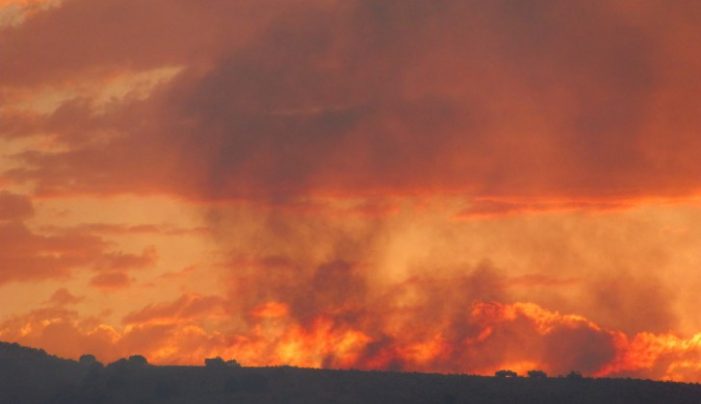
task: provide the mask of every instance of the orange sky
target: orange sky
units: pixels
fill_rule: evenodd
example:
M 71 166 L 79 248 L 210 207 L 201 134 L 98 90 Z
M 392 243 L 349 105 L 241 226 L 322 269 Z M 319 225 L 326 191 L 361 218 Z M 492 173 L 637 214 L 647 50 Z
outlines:
M 107 361 L 139 352 L 155 363 L 199 364 L 205 356 L 231 356 L 248 365 L 288 364 L 306 366 L 489 374 L 499 368 L 596 375 L 701 381 L 701 270 L 701 104 L 701 5 L 693 2 L 639 1 L 336 1 L 332 0 L 208 1 L 206 6 L 187 0 L 0 0 L 0 340 L 15 341 L 74 358 L 88 351 Z

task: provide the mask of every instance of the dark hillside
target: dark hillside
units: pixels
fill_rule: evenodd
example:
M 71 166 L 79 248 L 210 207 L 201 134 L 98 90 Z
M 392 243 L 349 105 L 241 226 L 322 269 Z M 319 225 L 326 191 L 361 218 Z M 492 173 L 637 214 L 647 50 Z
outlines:
M 609 379 L 522 377 L 512 378 L 384 372 L 317 370 L 285 367 L 267 368 L 246 368 L 225 366 L 187 367 L 147 365 L 145 358 L 137 356 L 115 362 L 105 367 L 88 357 L 79 362 L 53 357 L 40 350 L 25 348 L 15 344 L 0 343 L 0 403 L 196 403 L 438 403 L 442 404 L 541 403 L 598 403 L 664 404 L 701 402 L 701 385 L 624 379 Z

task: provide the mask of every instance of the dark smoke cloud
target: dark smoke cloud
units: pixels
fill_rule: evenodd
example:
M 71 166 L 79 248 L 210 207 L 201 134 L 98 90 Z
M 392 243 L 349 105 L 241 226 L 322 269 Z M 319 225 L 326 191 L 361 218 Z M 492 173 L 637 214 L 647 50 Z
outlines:
M 11 221 L 27 219 L 34 214 L 34 208 L 30 199 L 25 196 L 15 194 L 5 191 L 0 191 L 0 222 L 5 221 Z
M 530 2 L 527 7 L 516 2 L 351 2 L 333 6 L 300 3 L 256 21 L 254 34 L 237 36 L 222 15 L 259 15 L 254 6 L 214 4 L 211 11 L 195 11 L 185 3 L 166 7 L 172 15 L 154 16 L 156 5 L 124 3 L 67 1 L 66 6 L 48 11 L 3 34 L 3 49 L 21 49 L 30 56 L 37 52 L 24 36 L 47 34 L 48 27 L 68 26 L 71 20 L 91 15 L 94 22 L 108 10 L 122 16 L 140 15 L 133 22 L 108 25 L 109 33 L 97 38 L 106 44 L 139 37 L 133 45 L 90 56 L 79 53 L 82 45 L 56 34 L 57 43 L 77 49 L 67 72 L 99 66 L 144 68 L 173 64 L 185 66 L 184 72 L 145 101 L 129 99 L 98 118 L 84 110 L 84 123 L 97 121 L 101 131 L 113 130 L 122 135 L 107 143 L 91 144 L 58 154 L 30 153 L 22 157 L 28 166 L 8 173 L 13 179 L 37 181 L 41 192 L 164 192 L 182 194 L 190 198 L 283 197 L 313 193 L 369 194 L 376 193 L 456 192 L 477 195 L 517 195 L 603 198 L 687 194 L 698 189 L 695 141 L 685 134 L 699 124 L 689 105 L 681 108 L 664 94 L 673 92 L 686 101 L 696 87 L 691 69 L 694 52 L 677 49 L 678 33 L 660 27 L 689 26 L 697 14 L 676 12 L 651 2 L 627 14 L 625 6 L 603 2 Z M 62 65 L 39 63 L 43 75 L 60 74 Z M 661 122 L 670 125 L 664 133 L 658 132 Z M 191 41 L 176 39 L 194 32 Z

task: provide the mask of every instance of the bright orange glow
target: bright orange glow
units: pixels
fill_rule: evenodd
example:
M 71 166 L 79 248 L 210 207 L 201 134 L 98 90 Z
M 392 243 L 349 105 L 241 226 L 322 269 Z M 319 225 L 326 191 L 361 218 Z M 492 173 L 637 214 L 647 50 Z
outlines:
M 44 340 L 50 330 L 63 329 L 64 336 L 73 335 L 91 347 L 102 347 L 103 352 L 96 351 L 103 359 L 112 360 L 127 353 L 140 335 L 161 338 L 156 342 L 141 346 L 140 350 L 156 363 L 198 364 L 203 356 L 222 353 L 235 356 L 247 365 L 258 366 L 290 365 L 294 366 L 456 372 L 476 374 L 490 374 L 499 369 L 508 368 L 523 374 L 532 369 L 541 369 L 558 375 L 568 369 L 568 353 L 550 345 L 557 339 L 569 336 L 571 341 L 561 340 L 565 348 L 575 355 L 581 350 L 591 349 L 590 342 L 598 338 L 611 344 L 612 351 L 587 373 L 601 377 L 631 374 L 646 377 L 651 369 L 656 369 L 655 377 L 670 380 L 695 381 L 701 369 L 697 361 L 701 354 L 701 333 L 684 340 L 673 335 L 642 333 L 629 337 L 619 331 L 602 329 L 586 319 L 546 310 L 531 303 L 518 303 L 507 305 L 492 303 L 476 303 L 464 322 L 480 327 L 462 338 L 452 340 L 440 334 L 440 327 L 427 333 L 428 337 L 418 340 L 411 334 L 385 334 L 379 339 L 358 328 L 338 325 L 338 321 L 322 316 L 313 319 L 305 327 L 290 318 L 284 305 L 276 302 L 269 302 L 250 313 L 255 320 L 249 333 L 226 335 L 206 330 L 189 321 L 174 318 L 165 322 L 127 326 L 121 332 L 107 325 L 72 321 L 60 313 L 38 313 L 32 318 L 5 324 L 0 331 L 0 337 L 42 345 L 52 345 L 51 340 Z M 53 347 L 67 356 L 78 356 L 84 347 L 69 345 Z

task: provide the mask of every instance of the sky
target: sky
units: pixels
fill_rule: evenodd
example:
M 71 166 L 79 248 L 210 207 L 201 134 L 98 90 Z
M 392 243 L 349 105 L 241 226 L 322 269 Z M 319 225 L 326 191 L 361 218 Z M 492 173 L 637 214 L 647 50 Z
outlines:
M 205 357 L 222 356 L 252 366 L 276 365 L 483 374 L 506 368 L 521 372 L 537 368 L 556 375 L 578 370 L 584 375 L 701 381 L 701 103 L 701 2 L 680 0 L 530 1 L 502 0 L 208 0 L 0 0 L 0 340 L 17 342 L 72 359 L 88 352 L 107 362 L 138 353 L 158 364 L 201 364 Z

